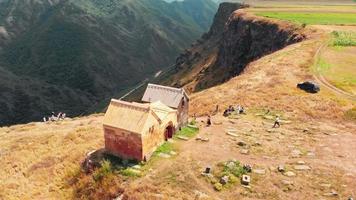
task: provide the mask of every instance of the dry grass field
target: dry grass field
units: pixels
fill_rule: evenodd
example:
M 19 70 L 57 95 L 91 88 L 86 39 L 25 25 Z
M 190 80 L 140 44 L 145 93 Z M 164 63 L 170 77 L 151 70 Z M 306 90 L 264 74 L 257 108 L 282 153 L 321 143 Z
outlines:
M 346 199 L 350 197 L 356 198 L 356 110 L 356 102 L 336 93 L 323 85 L 319 94 L 309 94 L 296 88 L 296 84 L 302 81 L 314 79 L 314 66 L 318 49 L 331 39 L 327 31 L 348 28 L 331 26 L 306 26 L 310 34 L 307 40 L 287 47 L 250 63 L 242 74 L 222 84 L 191 95 L 191 114 L 197 114 L 198 135 L 191 134 L 191 139 L 187 141 L 180 140 L 176 138 L 159 150 L 171 154 L 167 159 L 156 155 L 150 162 L 120 172 L 113 170 L 114 164 L 109 164 L 89 174 L 80 173 L 79 167 L 88 152 L 104 147 L 102 127 L 102 114 L 52 123 L 34 123 L 0 128 L 0 199 L 113 199 L 112 195 L 121 195 L 124 200 L 165 199 L 252 199 Z M 238 178 L 225 186 L 219 192 L 213 187 L 217 182 L 201 175 L 205 167 L 211 166 L 216 180 L 222 176 L 218 169 L 226 162 L 232 160 L 252 166 L 250 187 L 243 187 Z M 337 67 L 332 67 L 323 75 L 335 85 L 343 80 L 340 75 L 354 73 L 354 68 L 348 66 L 355 61 L 352 55 L 355 49 L 347 47 L 340 49 L 331 48 L 322 52 L 321 57 Z M 231 117 L 222 117 L 221 111 L 228 106 L 239 104 L 245 106 L 248 114 Z M 206 115 L 212 113 L 218 104 L 221 112 L 212 117 L 213 126 L 205 127 Z M 277 129 L 271 129 L 275 115 L 281 115 L 282 127 Z M 354 85 L 340 85 L 348 91 L 354 94 Z M 208 142 L 194 140 L 197 136 L 208 138 Z M 285 173 L 277 170 L 277 165 L 284 165 Z M 140 171 L 139 176 L 135 174 L 130 170 Z M 227 131 L 235 133 L 228 135 Z
M 79 168 L 79 163 L 89 151 L 97 149 L 103 146 L 103 134 L 101 128 L 101 116 L 91 116 L 79 119 L 62 121 L 53 123 L 34 123 L 0 128 L 0 156 L 1 160 L 0 169 L 0 199 L 8 200 L 15 199 L 70 199 L 72 196 L 71 188 L 65 187 L 67 182 L 66 178 L 67 174 Z

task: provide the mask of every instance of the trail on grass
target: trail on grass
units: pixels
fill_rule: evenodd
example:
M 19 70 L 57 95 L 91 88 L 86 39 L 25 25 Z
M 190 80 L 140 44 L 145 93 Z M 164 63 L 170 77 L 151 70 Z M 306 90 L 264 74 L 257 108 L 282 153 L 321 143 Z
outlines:
M 314 65 L 316 68 L 316 74 L 313 75 L 314 78 L 325 87 L 332 91 L 339 96 L 349 99 L 353 101 L 356 101 L 356 96 L 340 89 L 331 84 L 322 74 L 321 71 L 318 66 L 318 61 L 321 55 L 322 50 L 326 48 L 328 46 L 328 42 L 325 42 L 319 47 L 315 55 L 314 56 Z

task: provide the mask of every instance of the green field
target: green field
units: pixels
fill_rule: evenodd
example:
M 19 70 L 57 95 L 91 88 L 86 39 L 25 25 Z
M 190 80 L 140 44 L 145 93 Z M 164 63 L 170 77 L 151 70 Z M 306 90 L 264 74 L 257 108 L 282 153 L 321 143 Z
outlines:
M 285 20 L 300 24 L 310 24 L 341 25 L 349 25 L 356 24 L 356 13 L 337 13 L 315 12 L 296 12 L 280 11 L 274 12 L 276 11 L 263 11 L 261 12 L 256 12 L 255 14 L 259 16 L 261 16 L 278 19 Z

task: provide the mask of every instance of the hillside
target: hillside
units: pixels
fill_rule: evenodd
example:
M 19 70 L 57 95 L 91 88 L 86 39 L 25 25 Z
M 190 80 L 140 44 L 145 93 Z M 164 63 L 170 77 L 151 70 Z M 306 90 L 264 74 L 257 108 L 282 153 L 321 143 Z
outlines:
M 0 1 L 0 69 L 14 77 L 19 77 L 12 79 L 2 79 L 1 104 L 6 106 L 7 114 L 0 113 L 0 124 L 19 123 L 38 119 L 52 111 L 64 111 L 73 116 L 79 115 L 94 104 L 113 95 L 117 95 L 160 70 L 169 67 L 173 58 L 183 49 L 187 47 L 209 27 L 217 5 L 211 1 L 193 0 L 169 3 L 159 0 L 127 0 L 119 1 L 107 0 L 103 1 L 89 0 L 70 0 L 23 2 L 15 0 Z M 14 85 L 17 85 L 17 89 L 29 97 L 29 102 L 36 102 L 38 106 L 33 106 L 30 111 L 25 109 L 16 110 L 12 102 L 21 101 L 19 96 L 14 94 Z M 57 93 L 72 93 L 77 100 L 68 102 Z M 22 115 L 24 120 L 18 121 L 7 116 Z M 50 91 L 45 88 L 57 88 Z M 32 90 L 38 91 L 35 96 Z M 16 83 L 16 79 L 24 80 Z M 26 89 L 30 84 L 32 89 Z
M 149 162 L 139 163 L 106 156 L 104 165 L 87 174 L 80 170 L 80 164 L 86 157 L 87 153 L 96 150 L 100 153 L 104 145 L 102 125 L 103 118 L 102 114 L 68 119 L 62 121 L 43 123 L 39 122 L 0 128 L 0 169 L 0 199 L 120 199 L 124 200 L 167 199 L 189 200 L 242 199 L 250 200 L 261 199 L 290 199 L 294 200 L 313 199 L 354 199 L 356 194 L 356 133 L 355 114 L 356 103 L 353 99 L 339 93 L 320 81 L 317 69 L 321 57 L 333 65 L 331 73 L 324 68 L 325 78 L 329 79 L 329 73 L 339 78 L 353 69 L 343 67 L 355 61 L 348 55 L 354 51 L 355 46 L 336 47 L 329 43 L 330 31 L 355 30 L 355 26 L 342 26 L 300 25 L 286 21 L 254 15 L 250 8 L 243 8 L 238 4 L 222 4 L 216 16 L 212 28 L 187 51 L 200 56 L 187 56 L 181 55 L 177 61 L 176 73 L 172 80 L 164 79 L 162 83 L 183 84 L 190 92 L 190 108 L 191 116 L 196 115 L 195 125 L 200 129 L 193 131 L 187 127 L 176 134 L 186 136 L 188 140 L 175 137 L 160 147 Z M 296 84 L 306 80 L 314 80 L 320 84 L 321 91 L 315 95 L 297 89 Z M 224 118 L 223 111 L 230 105 L 243 105 L 246 110 L 246 114 L 234 114 Z M 247 42 L 254 45 L 251 49 L 238 48 L 242 38 L 257 38 L 262 37 L 269 40 L 268 45 L 261 39 Z M 249 185 L 241 184 L 241 174 L 248 174 L 252 180 Z M 281 128 L 272 128 L 276 115 L 281 117 Z M 335 52 L 345 58 L 340 72 Z M 214 84 L 196 87 L 203 79 Z M 202 174 L 207 167 L 212 168 L 210 176 Z M 228 183 L 222 186 L 221 178 L 228 175 Z M 212 125 L 206 126 L 207 115 L 211 115 Z M 248 165 L 252 168 L 251 172 L 247 172 L 243 165 Z M 221 72 L 224 76 L 218 74 L 212 78 L 211 72 Z M 243 58 L 244 62 L 239 63 L 237 58 Z M 217 104 L 220 110 L 214 113 Z M 97 160 L 104 160 L 99 155 Z

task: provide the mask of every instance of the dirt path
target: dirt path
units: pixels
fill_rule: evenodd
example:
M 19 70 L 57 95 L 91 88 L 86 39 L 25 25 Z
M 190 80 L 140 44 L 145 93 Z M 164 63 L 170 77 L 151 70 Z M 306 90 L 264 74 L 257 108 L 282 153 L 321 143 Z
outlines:
M 320 58 L 322 51 L 326 48 L 327 48 L 329 41 L 326 41 L 319 47 L 314 57 L 314 63 L 316 74 L 313 75 L 314 78 L 325 87 L 327 88 L 339 96 L 355 101 L 356 101 L 356 96 L 347 92 L 344 91 L 336 87 L 329 82 L 327 80 L 322 74 L 321 71 L 318 66 L 318 62 Z

